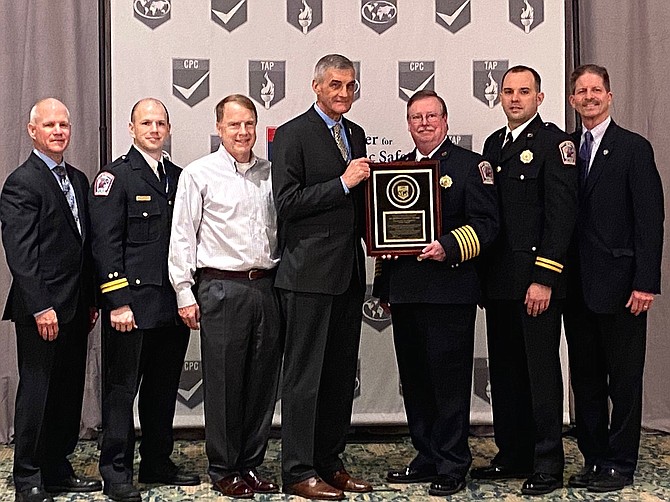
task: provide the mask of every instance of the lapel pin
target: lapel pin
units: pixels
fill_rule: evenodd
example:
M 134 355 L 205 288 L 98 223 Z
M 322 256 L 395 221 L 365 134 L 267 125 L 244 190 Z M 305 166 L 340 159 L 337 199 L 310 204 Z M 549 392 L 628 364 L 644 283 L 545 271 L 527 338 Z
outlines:
M 603 155 L 607 155 L 609 154 L 609 150 L 606 149 L 603 151 Z

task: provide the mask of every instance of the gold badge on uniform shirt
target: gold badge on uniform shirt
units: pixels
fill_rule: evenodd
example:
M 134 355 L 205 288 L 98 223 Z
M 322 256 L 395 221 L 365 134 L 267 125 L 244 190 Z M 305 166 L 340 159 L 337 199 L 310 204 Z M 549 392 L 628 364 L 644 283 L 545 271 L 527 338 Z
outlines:
M 520 155 L 520 160 L 525 164 L 526 164 L 530 163 L 533 159 L 533 153 L 529 150 L 524 150 Z
M 451 187 L 453 183 L 453 181 L 451 177 L 447 175 L 445 175 L 440 178 L 439 182 L 441 187 L 446 188 L 444 189 Z

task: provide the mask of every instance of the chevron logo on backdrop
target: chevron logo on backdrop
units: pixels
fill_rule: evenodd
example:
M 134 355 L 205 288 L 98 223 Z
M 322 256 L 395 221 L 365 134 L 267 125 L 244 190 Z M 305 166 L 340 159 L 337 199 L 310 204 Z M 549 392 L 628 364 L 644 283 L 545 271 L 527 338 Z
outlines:
M 423 90 L 434 90 L 435 78 L 435 61 L 414 61 L 404 62 L 400 61 L 398 65 L 399 97 L 407 102 L 417 92 Z
M 397 0 L 361 0 L 361 22 L 379 34 L 381 34 L 396 24 L 398 13 Z
M 192 107 L 209 96 L 209 77 L 210 73 L 209 69 L 210 63 L 210 59 L 181 59 L 173 58 L 173 95 L 188 105 Z
M 323 19 L 323 13 L 322 0 L 287 0 L 287 19 L 288 23 L 300 30 L 305 35 L 321 24 Z
M 231 32 L 243 24 L 247 21 L 247 0 L 211 0 L 211 17 L 214 22 L 224 28 L 229 32 Z
M 436 0 L 436 22 L 443 27 L 452 33 L 456 33 L 471 22 L 471 0 Z
M 544 21 L 544 0 L 509 0 L 509 21 L 513 24 L 522 29 L 528 34 L 532 30 Z
M 169 20 L 171 16 L 171 0 L 133 0 L 134 17 L 138 19 L 143 23 L 152 29 L 156 28 Z

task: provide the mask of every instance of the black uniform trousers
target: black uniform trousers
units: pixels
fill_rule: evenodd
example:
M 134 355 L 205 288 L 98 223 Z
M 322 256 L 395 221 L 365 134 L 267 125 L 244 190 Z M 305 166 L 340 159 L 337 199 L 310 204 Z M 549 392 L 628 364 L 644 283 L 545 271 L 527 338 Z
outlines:
M 141 463 L 152 471 L 169 472 L 175 468 L 169 458 L 173 448 L 173 421 L 176 404 L 176 397 L 189 339 L 189 329 L 184 325 L 147 329 L 136 329 L 125 333 L 115 330 L 109 323 L 109 312 L 104 312 L 102 323 L 103 392 L 103 434 L 100 463 L 100 471 L 105 484 L 132 483 L 135 440 L 133 410 L 134 399 L 139 390 L 138 408 L 142 437 L 140 447 Z M 122 368 L 118 373 L 113 368 Z
M 79 308 L 71 322 L 59 325 L 59 332 L 55 341 L 46 341 L 39 335 L 35 321 L 31 319 L 24 323 L 16 322 L 17 347 L 19 378 L 14 417 L 15 441 L 13 477 L 17 493 L 32 487 L 61 481 L 74 473 L 66 457 L 73 452 L 78 440 L 85 378 L 89 320 L 88 308 Z
M 585 465 L 596 465 L 606 468 L 613 468 L 632 479 L 637 464 L 641 425 L 643 373 L 645 356 L 647 313 L 635 316 L 623 306 L 614 314 L 599 314 L 592 311 L 582 302 L 572 300 L 567 303 L 564 319 L 568 345 L 571 380 L 575 403 L 575 415 L 579 449 L 583 453 Z M 610 416 L 608 397 L 611 401 L 612 407 Z
M 264 460 L 274 409 L 280 368 L 283 337 L 277 294 L 273 286 L 274 278 L 270 276 L 256 280 L 236 280 L 204 279 L 198 283 L 198 301 L 201 313 L 200 330 L 204 391 L 205 434 L 210 477 L 214 483 L 229 474 L 259 466 Z
M 350 426 L 358 359 L 364 292 L 354 272 L 349 288 L 341 295 L 297 292 L 279 289 L 281 307 L 286 321 L 286 336 L 281 394 L 282 404 L 282 478 L 284 484 L 293 484 L 321 473 L 332 473 L 343 468 L 340 456 L 346 445 L 346 435 Z
M 548 309 L 536 317 L 528 315 L 523 300 L 489 300 L 486 305 L 487 338 L 495 440 L 499 451 L 492 463 L 523 472 L 537 472 L 562 477 L 564 462 L 562 439 L 563 390 L 559 351 L 563 300 L 551 299 Z
M 476 305 L 430 304 L 416 303 L 412 304 L 395 304 L 391 305 L 395 348 L 404 400 L 412 442 L 418 453 L 409 467 L 425 471 L 435 469 L 438 474 L 452 477 L 459 480 L 465 477 L 470 466 L 472 458 L 468 443 Z

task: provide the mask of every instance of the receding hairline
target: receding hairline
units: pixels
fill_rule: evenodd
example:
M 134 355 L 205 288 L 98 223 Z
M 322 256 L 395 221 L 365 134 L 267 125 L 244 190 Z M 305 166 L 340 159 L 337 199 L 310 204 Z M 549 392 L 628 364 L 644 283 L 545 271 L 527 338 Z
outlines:
M 40 112 L 38 110 L 44 105 L 49 102 L 52 102 L 52 106 L 54 105 L 58 105 L 62 106 L 65 110 L 67 115 L 68 121 L 70 120 L 70 113 L 66 105 L 57 99 L 49 97 L 50 98 L 44 98 L 36 102 L 33 106 L 30 111 L 29 118 L 29 123 L 35 124 Z
M 133 123 L 134 121 L 134 116 L 137 109 L 142 104 L 150 102 L 161 106 L 165 112 L 166 118 L 168 125 L 170 122 L 169 117 L 169 113 L 166 106 L 163 102 L 156 98 L 151 97 L 147 97 L 139 100 L 134 104 L 131 110 L 130 118 L 130 122 Z

